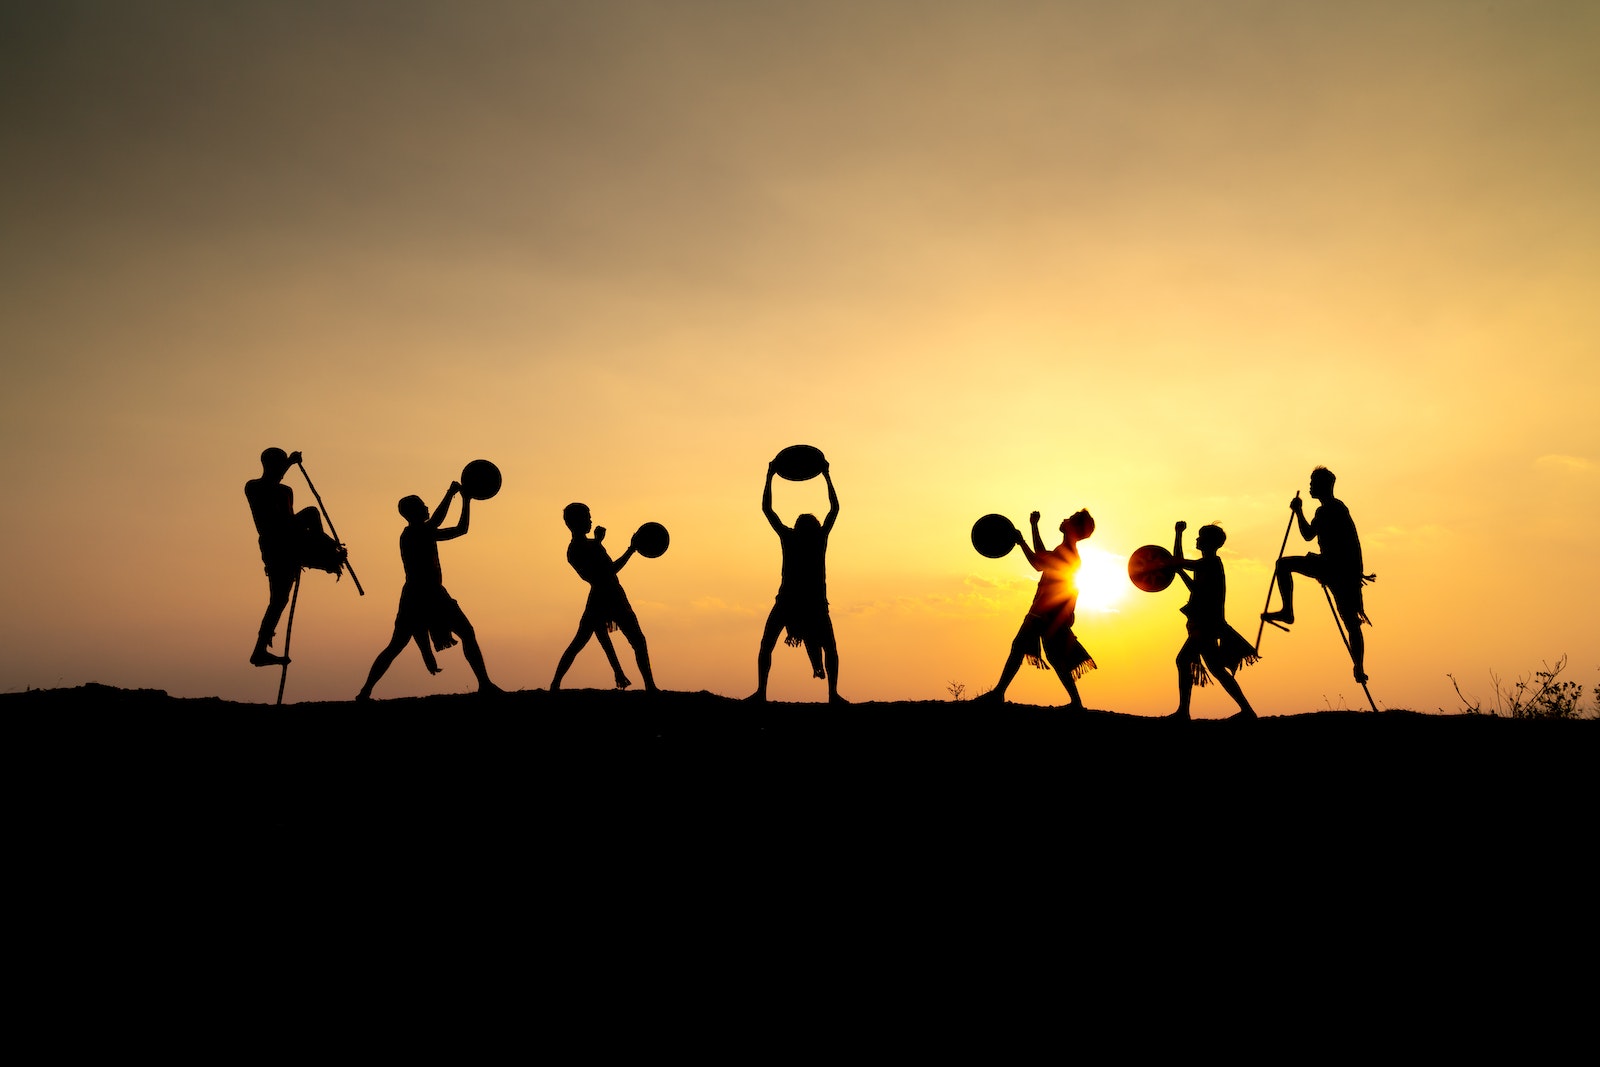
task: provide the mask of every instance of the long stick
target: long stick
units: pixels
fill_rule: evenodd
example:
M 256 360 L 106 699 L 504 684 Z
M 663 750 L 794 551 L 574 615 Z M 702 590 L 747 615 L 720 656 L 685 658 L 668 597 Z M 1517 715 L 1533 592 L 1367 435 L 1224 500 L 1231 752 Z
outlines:
M 1273 587 L 1276 581 L 1276 571 L 1277 561 L 1275 560 L 1273 572 L 1269 579 L 1269 584 L 1262 612 L 1262 618 L 1258 627 L 1258 634 L 1254 646 L 1256 654 L 1258 655 L 1266 621 L 1264 617 L 1270 605 Z M 1278 555 L 1277 560 L 1281 560 L 1286 547 L 1289 536 L 1294 524 L 1295 516 L 1294 511 L 1291 507 L 1291 512 Z M 1300 499 L 1298 490 L 1295 495 L 1295 499 Z
M 292 630 L 300 583 L 300 573 L 297 572 L 290 605 L 283 652 L 283 661 L 276 704 L 281 705 L 283 701 L 283 697 L 289 663 L 289 655 L 292 638 Z
M 1347 650 L 1347 655 L 1353 657 L 1349 639 L 1346 633 L 1342 620 L 1339 615 L 1326 585 L 1322 585 L 1322 589 L 1342 640 Z M 1372 709 L 1376 713 L 1378 709 L 1365 681 L 1360 683 Z
M 302 462 L 297 464 L 307 484 L 317 501 L 318 507 L 329 527 L 331 534 L 335 541 L 341 543 L 337 531 L 317 490 Z M 349 571 L 359 595 L 364 596 L 364 591 L 346 555 L 344 562 L 345 568 Z

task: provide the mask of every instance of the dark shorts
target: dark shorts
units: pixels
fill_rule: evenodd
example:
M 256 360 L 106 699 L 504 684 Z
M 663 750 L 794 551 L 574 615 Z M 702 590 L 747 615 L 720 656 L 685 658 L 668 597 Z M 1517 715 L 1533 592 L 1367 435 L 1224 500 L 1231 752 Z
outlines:
M 826 600 L 792 598 L 780 595 L 776 599 L 769 620 L 774 621 L 787 631 L 786 643 L 792 646 L 804 643 L 826 648 L 836 640 Z
M 409 632 L 456 633 L 461 633 L 471 626 L 456 601 L 443 587 L 415 589 L 410 585 L 403 587 L 395 622 L 396 628 Z
M 597 632 L 601 629 L 612 631 L 620 629 L 626 632 L 636 632 L 640 629 L 636 614 L 623 591 L 619 588 L 613 592 L 599 592 L 591 588 L 580 622 L 580 627 Z

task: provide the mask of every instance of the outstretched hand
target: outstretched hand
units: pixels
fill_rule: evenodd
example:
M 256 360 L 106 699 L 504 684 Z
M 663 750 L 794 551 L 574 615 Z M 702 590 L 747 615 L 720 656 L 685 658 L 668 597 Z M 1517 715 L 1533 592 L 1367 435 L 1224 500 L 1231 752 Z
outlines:
M 1031 511 L 1029 517 L 1030 524 L 1037 526 L 1041 519 L 1041 512 L 1037 511 Z
M 606 535 L 606 528 L 602 526 L 598 526 L 594 528 L 593 537 L 596 542 L 602 542 Z
M 1187 528 L 1187 522 L 1180 520 L 1174 523 L 1174 529 L 1176 533 L 1183 533 Z

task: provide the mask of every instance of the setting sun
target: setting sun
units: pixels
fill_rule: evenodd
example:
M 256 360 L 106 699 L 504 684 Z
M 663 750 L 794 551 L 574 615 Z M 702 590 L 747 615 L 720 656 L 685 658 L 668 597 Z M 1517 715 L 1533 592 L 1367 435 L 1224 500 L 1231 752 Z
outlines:
M 1127 575 L 1125 559 L 1116 553 L 1085 543 L 1079 546 L 1081 565 L 1077 580 L 1079 594 L 1078 607 L 1080 611 L 1115 613 L 1119 605 L 1132 587 Z

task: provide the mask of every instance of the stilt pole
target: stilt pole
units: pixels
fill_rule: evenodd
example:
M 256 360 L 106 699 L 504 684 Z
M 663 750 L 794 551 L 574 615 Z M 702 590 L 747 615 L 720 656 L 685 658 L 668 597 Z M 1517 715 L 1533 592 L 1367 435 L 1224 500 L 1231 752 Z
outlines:
M 330 532 L 334 540 L 342 545 L 336 529 L 318 491 L 309 476 L 302 461 L 298 466 L 308 486 L 311 490 L 324 519 L 328 524 Z M 344 566 L 351 576 L 359 595 L 364 596 L 364 591 L 347 557 L 344 561 Z
M 1353 654 L 1344 625 L 1326 585 L 1322 585 L 1322 589 L 1346 650 L 1353 662 Z M 1372 711 L 1376 713 L 1378 709 L 1365 681 L 1360 683 L 1367 698 Z
M 292 593 L 291 603 L 289 607 L 288 621 L 285 634 L 285 642 L 283 652 L 284 661 L 282 666 L 276 704 L 282 706 L 289 659 L 290 647 L 292 639 L 292 630 L 300 583 L 300 574 L 297 573 Z
M 1256 654 L 1260 656 L 1260 647 L 1266 621 L 1265 616 L 1270 606 L 1273 587 L 1276 583 L 1276 571 L 1277 561 L 1281 560 L 1286 547 L 1289 536 L 1294 524 L 1295 514 L 1292 507 L 1278 555 L 1271 574 L 1262 613 L 1262 618 L 1258 627 L 1258 634 L 1254 646 Z M 1297 491 L 1294 499 L 1299 499 L 1299 492 Z

